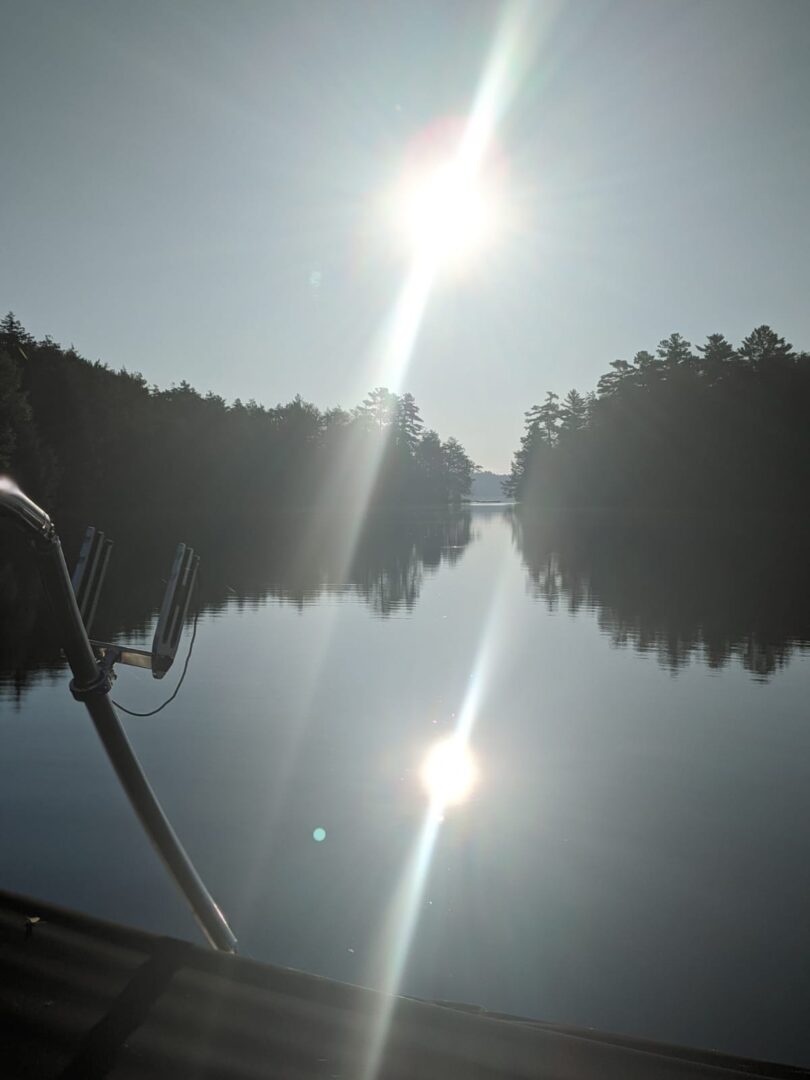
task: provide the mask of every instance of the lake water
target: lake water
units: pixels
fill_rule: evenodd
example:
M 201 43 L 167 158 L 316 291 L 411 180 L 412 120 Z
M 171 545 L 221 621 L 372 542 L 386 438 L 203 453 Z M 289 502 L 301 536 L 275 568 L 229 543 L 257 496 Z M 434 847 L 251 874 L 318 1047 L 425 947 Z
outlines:
M 527 522 L 508 509 L 480 507 L 465 513 L 390 523 L 362 538 L 350 556 L 324 522 L 297 522 L 298 540 L 264 549 L 262 540 L 203 563 L 202 608 L 188 677 L 176 701 L 154 719 L 126 719 L 127 730 L 166 811 L 248 955 L 346 981 L 378 984 L 396 974 L 397 949 L 407 958 L 396 986 L 405 994 L 480 1004 L 493 1010 L 797 1063 L 810 1064 L 810 675 L 807 548 L 792 526 L 576 518 Z M 139 829 L 83 710 L 67 693 L 67 674 L 51 644 L 36 641 L 25 588 L 14 592 L 4 630 L 0 775 L 0 861 L 3 886 L 156 931 L 198 939 L 197 930 Z M 478 778 L 469 800 L 448 809 L 424 863 L 424 882 L 399 906 L 427 809 L 420 768 L 426 754 L 464 716 L 469 719 Z M 114 562 L 99 631 L 148 647 L 171 543 L 154 564 L 133 549 Z M 181 663 L 162 681 L 122 668 L 113 693 L 122 703 L 143 711 L 161 702 L 175 685 Z

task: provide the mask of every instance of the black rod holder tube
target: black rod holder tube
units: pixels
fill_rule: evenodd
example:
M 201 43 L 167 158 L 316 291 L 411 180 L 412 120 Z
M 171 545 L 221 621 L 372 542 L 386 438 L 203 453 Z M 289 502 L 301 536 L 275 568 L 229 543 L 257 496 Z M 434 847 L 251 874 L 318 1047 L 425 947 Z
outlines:
M 128 798 L 146 833 L 192 910 L 205 936 L 213 948 L 229 952 L 235 951 L 236 939 L 223 915 L 200 878 L 166 816 L 142 769 L 107 693 L 100 691 L 87 693 L 84 702 L 110 761 Z M 80 692 L 98 681 L 99 669 L 80 614 L 58 536 L 53 533 L 37 537 L 35 542 L 41 578 L 59 628 L 61 642 L 74 677 L 74 686 Z

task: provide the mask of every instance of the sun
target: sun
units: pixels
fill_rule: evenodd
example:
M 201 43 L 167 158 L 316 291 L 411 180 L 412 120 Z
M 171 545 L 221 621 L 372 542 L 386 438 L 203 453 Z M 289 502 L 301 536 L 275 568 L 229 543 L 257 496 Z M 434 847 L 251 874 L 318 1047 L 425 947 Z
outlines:
M 477 771 L 474 759 L 466 742 L 457 736 L 453 736 L 435 744 L 426 757 L 421 770 L 421 779 L 432 803 L 442 806 L 455 805 L 465 800 L 471 792 L 477 777 Z
M 423 167 L 406 178 L 396 193 L 393 208 L 396 227 L 405 250 L 415 257 L 427 258 L 439 265 L 463 265 L 487 247 L 496 234 L 497 214 L 497 201 L 494 190 L 486 183 L 482 175 L 466 168 L 458 161 L 451 159 Z

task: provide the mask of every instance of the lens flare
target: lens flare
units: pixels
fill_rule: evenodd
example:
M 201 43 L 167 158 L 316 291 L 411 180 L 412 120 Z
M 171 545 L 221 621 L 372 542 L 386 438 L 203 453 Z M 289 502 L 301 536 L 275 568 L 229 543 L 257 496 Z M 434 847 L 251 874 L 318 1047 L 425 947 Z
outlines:
M 554 5 L 539 5 L 527 0 L 512 0 L 504 7 L 471 109 L 454 152 L 437 160 L 424 183 L 403 205 L 402 218 L 411 237 L 410 267 L 377 347 L 377 385 L 386 385 L 399 394 L 415 348 L 431 292 L 446 254 L 457 245 L 478 244 L 488 237 L 497 200 L 488 199 L 484 167 L 491 152 L 495 131 L 531 64 L 544 18 L 549 18 Z M 360 1080 L 378 1080 L 396 1003 L 416 927 L 433 854 L 443 819 L 442 808 L 455 796 L 463 798 L 475 780 L 475 763 L 461 764 L 456 753 L 442 750 L 424 764 L 431 801 L 395 891 L 369 983 L 381 989 L 372 1019 Z M 454 738 L 466 748 L 488 675 L 498 632 L 499 615 L 494 607 L 487 625 L 483 630 Z M 369 471 L 365 491 L 370 495 L 377 472 L 377 461 Z

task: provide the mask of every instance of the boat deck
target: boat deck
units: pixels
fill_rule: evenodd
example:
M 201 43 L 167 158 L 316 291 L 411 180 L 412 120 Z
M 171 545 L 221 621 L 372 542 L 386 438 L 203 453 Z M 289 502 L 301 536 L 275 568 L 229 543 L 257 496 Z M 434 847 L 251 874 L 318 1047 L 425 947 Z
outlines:
M 365 1080 L 367 1053 L 384 998 L 372 991 L 206 949 L 112 924 L 32 899 L 0 892 L 0 1074 L 5 1078 L 59 1078 L 63 1080 L 195 1078 Z M 396 998 L 385 1054 L 376 1077 L 436 1080 L 514 1078 L 628 1080 L 651 1078 L 810 1077 L 810 1071 L 500 1016 L 477 1010 Z

